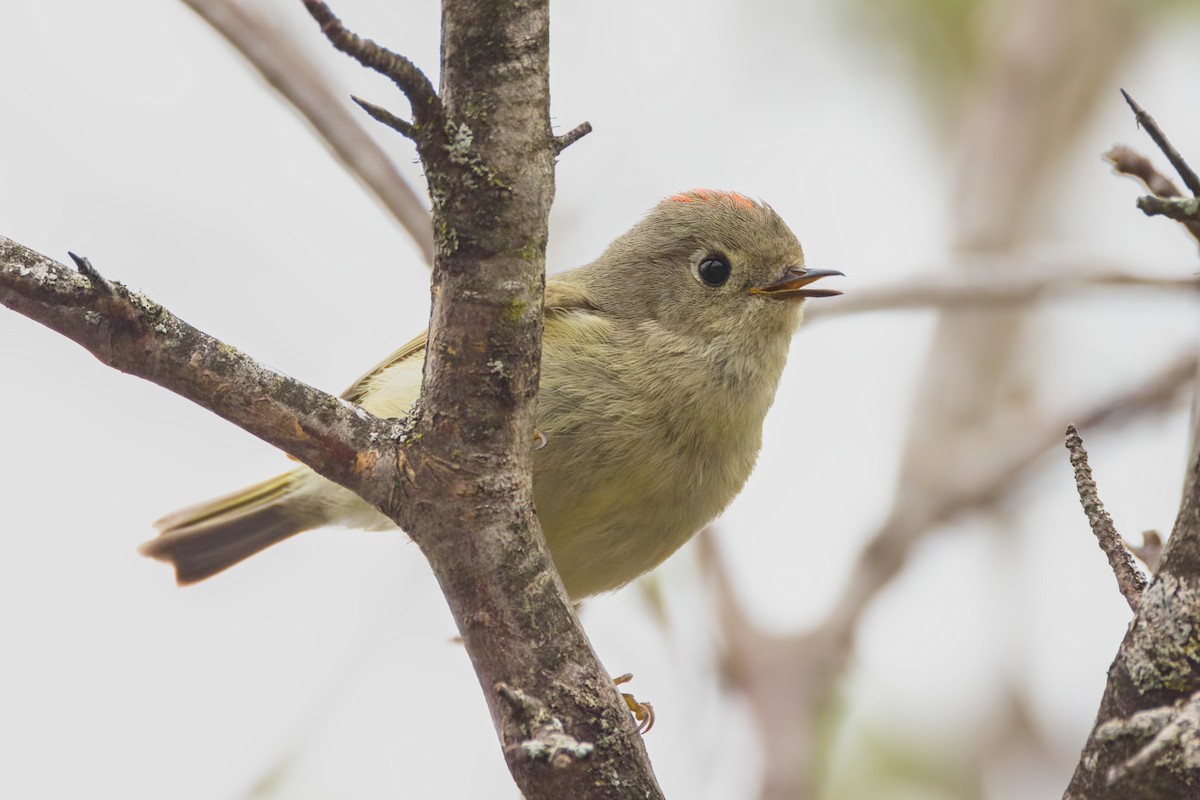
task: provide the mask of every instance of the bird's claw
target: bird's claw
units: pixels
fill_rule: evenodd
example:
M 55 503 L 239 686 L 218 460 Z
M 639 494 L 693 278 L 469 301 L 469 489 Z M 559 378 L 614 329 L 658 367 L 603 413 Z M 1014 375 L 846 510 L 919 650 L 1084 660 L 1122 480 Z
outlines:
M 652 705 L 647 702 L 640 702 L 631 694 L 622 692 L 621 695 L 631 713 L 638 722 L 638 732 L 644 734 L 650 731 L 655 721 L 655 715 Z M 619 685 L 631 681 L 633 677 L 632 673 L 626 673 L 613 679 L 614 684 Z

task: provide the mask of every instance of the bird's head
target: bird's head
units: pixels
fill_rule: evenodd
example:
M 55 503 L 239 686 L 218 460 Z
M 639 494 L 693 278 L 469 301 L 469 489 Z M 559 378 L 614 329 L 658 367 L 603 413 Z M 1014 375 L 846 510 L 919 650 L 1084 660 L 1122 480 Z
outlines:
M 638 321 L 648 320 L 680 334 L 705 338 L 752 339 L 790 335 L 798 324 L 804 299 L 837 295 L 840 291 L 812 287 L 819 278 L 843 274 L 834 270 L 805 268 L 801 244 L 770 206 L 731 192 L 697 189 L 664 198 L 642 221 L 612 243 L 599 260 L 588 269 L 588 292 L 606 312 Z

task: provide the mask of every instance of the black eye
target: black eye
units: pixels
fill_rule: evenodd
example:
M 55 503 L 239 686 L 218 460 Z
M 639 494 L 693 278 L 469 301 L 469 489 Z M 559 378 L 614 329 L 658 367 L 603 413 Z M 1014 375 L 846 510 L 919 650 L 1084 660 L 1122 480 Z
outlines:
M 723 256 L 711 255 L 704 258 L 697 267 L 697 274 L 702 281 L 709 286 L 716 287 L 724 284 L 730 276 L 731 268 L 727 260 Z

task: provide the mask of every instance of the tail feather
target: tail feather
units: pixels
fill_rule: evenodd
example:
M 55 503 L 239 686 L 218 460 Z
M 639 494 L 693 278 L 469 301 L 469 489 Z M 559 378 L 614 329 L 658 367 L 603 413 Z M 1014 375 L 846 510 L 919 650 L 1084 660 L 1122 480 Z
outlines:
M 280 541 L 323 524 L 305 505 L 294 501 L 298 483 L 296 473 L 288 473 L 232 494 L 180 510 L 164 517 L 154 524 L 161 534 L 138 549 L 144 555 L 173 564 L 178 585 L 192 584 L 212 576 Z

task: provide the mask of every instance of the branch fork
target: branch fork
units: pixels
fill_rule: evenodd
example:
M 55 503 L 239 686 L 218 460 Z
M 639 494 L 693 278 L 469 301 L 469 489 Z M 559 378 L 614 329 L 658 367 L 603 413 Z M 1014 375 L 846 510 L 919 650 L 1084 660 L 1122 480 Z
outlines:
M 1115 146 L 1103 156 L 1118 173 L 1128 175 L 1141 181 L 1152 194 L 1138 198 L 1137 207 L 1148 216 L 1165 216 L 1183 224 L 1196 240 L 1200 240 L 1200 178 L 1170 142 L 1153 117 L 1122 88 L 1121 93 L 1134 113 L 1138 126 L 1144 129 L 1175 170 L 1193 197 L 1185 197 L 1172 180 L 1159 172 L 1148 159 L 1125 146 Z

